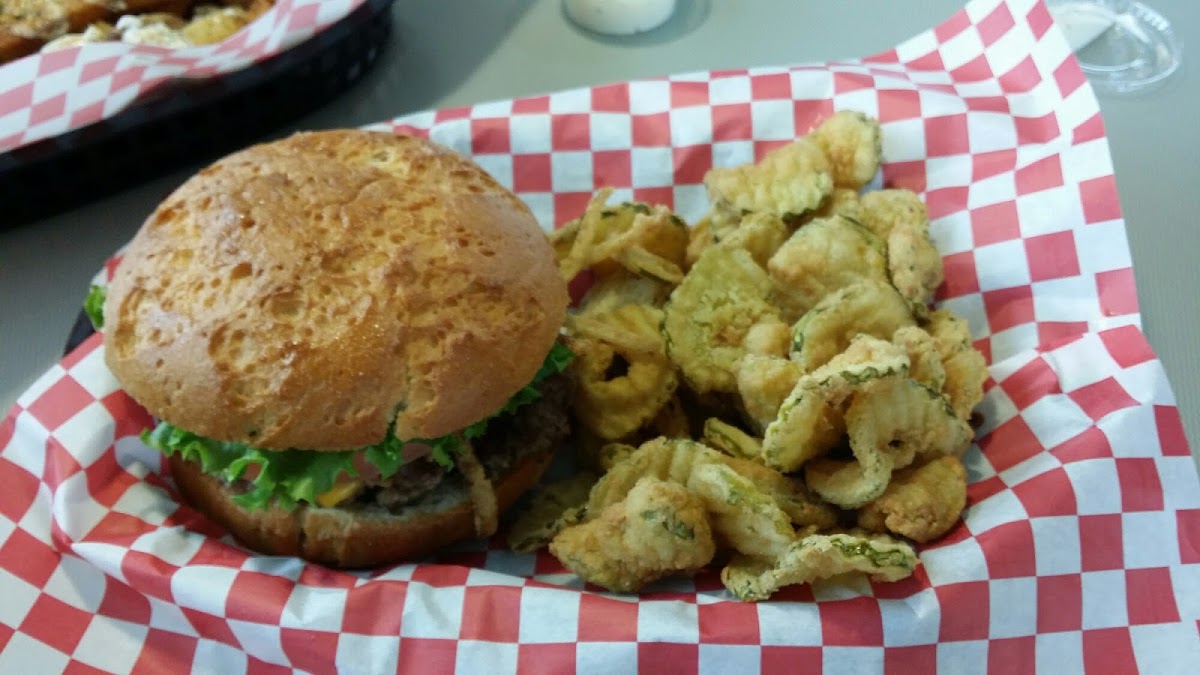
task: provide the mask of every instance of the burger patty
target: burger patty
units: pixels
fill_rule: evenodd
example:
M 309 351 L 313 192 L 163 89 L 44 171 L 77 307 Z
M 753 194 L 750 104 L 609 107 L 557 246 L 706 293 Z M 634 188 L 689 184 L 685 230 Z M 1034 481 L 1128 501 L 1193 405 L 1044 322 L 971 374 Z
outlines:
M 486 434 L 472 443 L 473 450 L 490 478 L 499 477 L 523 457 L 553 452 L 569 436 L 570 426 L 568 411 L 569 381 L 564 374 L 556 374 L 544 380 L 540 385 L 541 397 L 517 410 L 514 414 L 494 419 L 489 424 Z M 428 495 L 446 480 L 462 481 L 457 469 L 449 472 L 428 457 L 405 464 L 381 485 L 367 487 L 355 498 L 355 505 L 361 507 L 377 507 L 396 512 Z

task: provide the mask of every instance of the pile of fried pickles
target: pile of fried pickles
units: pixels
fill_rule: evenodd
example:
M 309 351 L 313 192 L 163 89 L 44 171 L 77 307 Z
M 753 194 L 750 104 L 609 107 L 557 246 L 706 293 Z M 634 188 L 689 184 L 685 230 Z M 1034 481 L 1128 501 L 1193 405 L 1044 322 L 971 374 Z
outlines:
M 634 592 L 657 580 L 719 566 L 723 583 L 738 600 L 762 601 L 784 587 L 857 572 L 883 582 L 910 577 L 919 560 L 912 544 L 934 541 L 955 526 L 966 503 L 967 474 L 960 459 L 975 437 L 970 418 L 983 393 L 987 369 L 963 319 L 931 305 L 943 278 L 942 259 L 930 236 L 926 207 L 911 190 L 864 190 L 880 169 L 882 141 L 879 121 L 860 112 L 836 112 L 812 132 L 765 154 L 758 163 L 709 170 L 704 179 L 711 210 L 691 226 L 663 204 L 610 203 L 611 189 L 600 190 L 580 217 L 550 235 L 564 280 L 590 275 L 593 283 L 566 321 L 565 340 L 576 356 L 570 368 L 581 473 L 542 488 L 510 529 L 509 543 L 516 552 L 545 548 L 581 579 L 617 592 Z

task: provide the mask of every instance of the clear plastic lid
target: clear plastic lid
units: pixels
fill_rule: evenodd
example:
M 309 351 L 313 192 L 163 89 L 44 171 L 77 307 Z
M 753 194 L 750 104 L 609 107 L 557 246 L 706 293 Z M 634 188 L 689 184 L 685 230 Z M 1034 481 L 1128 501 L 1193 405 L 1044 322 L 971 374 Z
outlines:
M 1170 22 L 1153 9 L 1139 2 L 1128 0 L 1050 0 L 1047 4 L 1056 22 L 1064 32 L 1084 71 L 1095 89 L 1103 93 L 1132 93 L 1160 83 L 1177 70 L 1181 62 L 1182 46 L 1172 29 Z

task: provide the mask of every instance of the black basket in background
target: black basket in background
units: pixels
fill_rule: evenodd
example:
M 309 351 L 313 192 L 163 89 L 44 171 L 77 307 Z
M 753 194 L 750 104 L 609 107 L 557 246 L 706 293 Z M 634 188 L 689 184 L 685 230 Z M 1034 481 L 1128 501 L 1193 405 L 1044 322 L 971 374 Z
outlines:
M 394 0 L 367 0 L 343 19 L 279 54 L 237 71 L 210 80 L 166 82 L 145 98 L 113 117 L 0 155 L 0 229 L 22 224 L 73 208 L 190 163 L 213 160 L 247 144 L 328 102 L 355 82 L 375 63 L 391 31 L 390 8 Z

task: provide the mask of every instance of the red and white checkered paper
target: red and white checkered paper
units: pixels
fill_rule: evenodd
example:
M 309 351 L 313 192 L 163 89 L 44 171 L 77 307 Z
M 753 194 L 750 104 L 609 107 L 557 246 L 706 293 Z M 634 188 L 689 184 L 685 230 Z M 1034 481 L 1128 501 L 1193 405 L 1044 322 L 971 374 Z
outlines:
M 964 521 L 942 541 L 920 548 L 922 563 L 912 578 L 893 584 L 846 581 L 792 587 L 757 605 L 732 601 L 715 573 L 662 583 L 637 596 L 617 596 L 579 582 L 547 554 L 519 555 L 506 550 L 502 538 L 459 546 L 426 563 L 352 574 L 248 553 L 177 498 L 158 455 L 135 439 L 150 417 L 124 395 L 104 365 L 97 335 L 35 382 L 0 425 L 0 673 L 60 670 L 254 672 L 571 672 L 799 670 L 814 672 L 1188 672 L 1200 661 L 1200 488 L 1167 378 L 1141 331 L 1130 260 L 1104 131 L 1096 100 L 1045 7 L 1035 0 L 976 0 L 945 23 L 888 52 L 859 61 L 695 74 L 611 85 L 404 117 L 381 126 L 424 134 L 469 154 L 528 201 L 547 228 L 572 218 L 597 186 L 616 185 L 619 196 L 672 204 L 689 218 L 705 210 L 701 176 L 710 166 L 745 162 L 811 128 L 834 109 L 855 108 L 883 121 L 886 159 L 881 182 L 918 190 L 928 202 L 934 236 L 945 253 L 947 280 L 938 300 L 966 317 L 991 366 L 978 445 L 966 457 L 972 481 Z
M 0 153 L 5 152 L 115 116 L 164 83 L 180 79 L 201 80 L 236 71 L 281 53 L 345 17 L 365 0 L 277 0 L 275 5 L 249 25 L 220 43 L 184 49 L 172 49 L 115 42 L 86 44 L 78 47 L 34 54 L 0 66 Z

